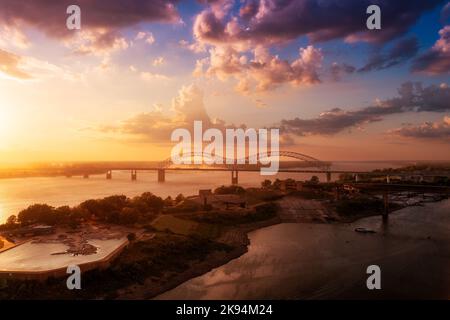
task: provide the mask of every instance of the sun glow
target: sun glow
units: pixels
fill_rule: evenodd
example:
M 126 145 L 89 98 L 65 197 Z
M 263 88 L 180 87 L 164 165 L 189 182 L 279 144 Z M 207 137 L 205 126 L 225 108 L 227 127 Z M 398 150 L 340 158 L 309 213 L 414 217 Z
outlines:
M 2 102 L 2 104 L 0 107 L 0 148 L 3 147 L 7 144 L 13 125 L 13 117 L 12 112 L 5 107 Z

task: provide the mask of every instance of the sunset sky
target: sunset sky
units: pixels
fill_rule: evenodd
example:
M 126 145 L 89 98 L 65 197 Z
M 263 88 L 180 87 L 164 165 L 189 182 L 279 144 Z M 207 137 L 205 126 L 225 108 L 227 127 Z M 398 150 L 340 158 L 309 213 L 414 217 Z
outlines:
M 277 127 L 282 134 L 281 149 L 298 151 L 323 160 L 450 160 L 450 2 L 437 0 L 200 0 L 196 1 L 130 0 L 60 0 L 0 0 L 0 163 L 47 161 L 112 160 L 155 160 L 168 158 L 171 148 L 170 135 L 173 129 L 192 126 L 193 120 L 203 120 L 206 127 Z M 377 3 L 382 9 L 382 30 L 366 29 L 366 7 Z M 81 6 L 82 30 L 67 30 L 66 25 L 66 7 L 72 4 Z

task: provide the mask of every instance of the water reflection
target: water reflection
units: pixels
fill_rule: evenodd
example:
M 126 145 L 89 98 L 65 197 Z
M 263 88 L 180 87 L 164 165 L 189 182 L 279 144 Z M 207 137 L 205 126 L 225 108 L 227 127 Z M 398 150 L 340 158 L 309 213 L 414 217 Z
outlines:
M 381 217 L 371 217 L 348 225 L 302 224 L 282 224 L 259 230 L 250 234 L 251 243 L 248 253 L 235 260 L 204 275 L 193 279 L 161 295 L 157 299 L 280 299 L 337 298 L 450 298 L 450 292 L 450 200 L 423 207 L 410 207 L 390 216 L 388 225 L 383 225 Z M 382 291 L 376 292 L 367 290 L 365 283 L 367 277 L 366 268 L 371 264 L 378 264 L 382 270 Z M 376 230 L 376 234 L 362 234 L 354 232 L 355 227 L 364 227 Z

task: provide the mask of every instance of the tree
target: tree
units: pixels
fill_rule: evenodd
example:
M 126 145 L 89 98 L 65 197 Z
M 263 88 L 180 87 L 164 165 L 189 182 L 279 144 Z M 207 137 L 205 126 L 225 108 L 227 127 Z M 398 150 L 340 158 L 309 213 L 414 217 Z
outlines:
M 19 222 L 25 225 L 35 223 L 41 223 L 53 225 L 57 223 L 57 216 L 55 215 L 54 208 L 46 204 L 34 204 L 23 210 L 19 212 L 18 217 Z
M 271 180 L 265 179 L 267 180 L 264 180 L 261 184 L 262 188 L 269 188 L 272 184 Z
M 185 196 L 184 198 L 183 193 L 182 195 L 181 193 L 177 195 L 175 199 L 176 204 L 177 203 L 179 203 L 184 200 L 185 200 Z
M 129 233 L 127 236 L 128 241 L 132 242 L 132 241 L 136 240 L 136 234 L 134 233 Z
M 17 217 L 14 215 L 12 215 L 8 217 L 6 223 L 8 226 L 12 226 L 16 224 L 17 222 Z
M 145 202 L 148 207 L 148 208 L 155 213 L 159 213 L 163 208 L 164 206 L 164 202 L 162 198 L 154 195 L 150 192 L 146 192 L 141 195 L 141 200 Z
M 169 195 L 168 197 L 164 199 L 164 206 L 167 207 L 173 206 L 174 202 L 171 196 Z
M 310 180 L 310 182 L 314 184 L 318 184 L 319 183 L 319 179 L 318 176 L 312 176 Z
M 137 222 L 139 218 L 139 213 L 137 209 L 129 207 L 124 207 L 126 208 L 123 208 L 120 214 L 120 223 L 125 224 L 133 224 Z

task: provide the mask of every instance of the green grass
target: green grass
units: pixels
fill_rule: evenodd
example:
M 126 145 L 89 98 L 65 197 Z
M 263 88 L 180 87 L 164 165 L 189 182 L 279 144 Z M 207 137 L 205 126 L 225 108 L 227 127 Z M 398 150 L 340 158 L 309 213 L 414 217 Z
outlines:
M 172 215 L 161 215 L 153 221 L 152 225 L 156 230 L 161 231 L 165 231 L 169 230 L 173 233 L 178 234 L 189 236 L 194 235 L 204 238 L 212 238 L 217 237 L 220 233 L 220 226 L 204 223 L 197 222 L 191 220 L 181 219 Z

